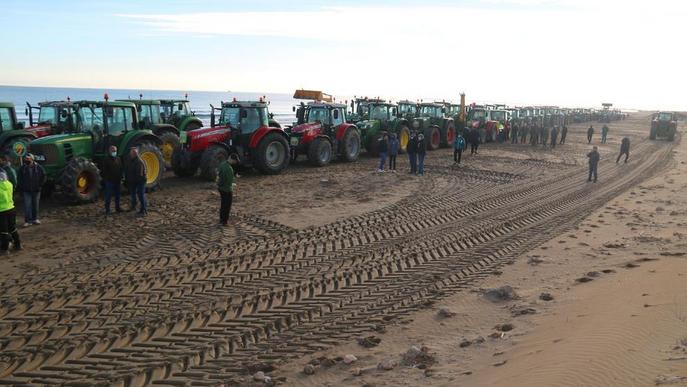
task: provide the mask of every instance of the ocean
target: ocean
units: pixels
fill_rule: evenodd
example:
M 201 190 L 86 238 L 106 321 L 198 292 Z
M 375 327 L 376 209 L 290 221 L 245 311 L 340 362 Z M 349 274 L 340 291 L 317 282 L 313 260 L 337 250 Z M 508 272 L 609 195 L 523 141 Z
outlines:
M 183 99 L 187 92 L 192 110 L 206 125 L 210 125 L 210 103 L 216 107 L 221 106 L 221 101 L 229 101 L 235 98 L 239 100 L 256 100 L 265 95 L 270 103 L 269 111 L 274 114 L 274 118 L 283 126 L 292 124 L 296 119 L 292 107 L 300 102 L 292 98 L 292 94 L 274 93 L 228 92 L 193 91 L 147 90 L 73 88 L 43 87 L 0 86 L 0 102 L 10 102 L 15 103 L 18 119 L 28 124 L 28 117 L 26 113 L 26 103 L 28 102 L 34 105 L 44 101 L 61 100 L 102 100 L 104 93 L 108 93 L 111 100 L 122 99 L 137 99 L 141 93 L 144 99 Z

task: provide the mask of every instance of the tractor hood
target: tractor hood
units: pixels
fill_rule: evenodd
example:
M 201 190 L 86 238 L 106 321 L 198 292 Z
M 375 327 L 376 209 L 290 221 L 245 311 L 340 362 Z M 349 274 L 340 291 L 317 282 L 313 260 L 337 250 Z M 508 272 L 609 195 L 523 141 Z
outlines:
M 371 130 L 379 130 L 380 126 L 380 121 L 378 120 L 363 120 L 365 121 L 360 121 L 357 125 L 359 129 L 364 131 Z
M 305 134 L 313 131 L 317 131 L 321 129 L 322 125 L 322 124 L 318 122 L 313 122 L 315 123 L 306 123 L 298 125 L 295 126 L 291 128 L 290 133 L 293 134 Z
M 86 141 L 90 141 L 93 139 L 89 133 L 64 133 L 66 134 L 53 135 L 44 137 L 34 140 L 31 144 L 41 145 L 48 144 L 58 144 L 80 142 Z

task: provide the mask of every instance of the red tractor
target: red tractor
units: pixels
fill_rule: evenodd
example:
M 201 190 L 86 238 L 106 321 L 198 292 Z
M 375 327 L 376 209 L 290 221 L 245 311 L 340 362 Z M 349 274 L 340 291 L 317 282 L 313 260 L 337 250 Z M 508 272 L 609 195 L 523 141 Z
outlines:
M 208 180 L 215 180 L 217 168 L 221 161 L 230 155 L 234 155 L 238 158 L 240 167 L 255 168 L 265 174 L 277 174 L 287 167 L 289 162 L 289 150 L 288 135 L 280 128 L 271 126 L 267 103 L 262 100 L 258 101 L 241 101 L 223 102 L 221 109 L 212 107 L 211 116 L 211 126 L 192 130 L 181 133 L 180 146 L 175 149 L 172 159 L 172 168 L 177 176 L 193 176 L 200 168 L 200 176 Z M 216 109 L 221 111 L 218 123 L 215 116 Z
M 291 156 L 295 162 L 299 154 L 305 154 L 312 165 L 323 166 L 329 163 L 332 159 L 337 157 L 349 162 L 357 160 L 361 147 L 361 137 L 357 127 L 353 124 L 346 122 L 346 111 L 347 105 L 334 103 L 316 101 L 303 104 L 295 108 L 297 119 L 296 125 L 286 129 L 290 136 Z

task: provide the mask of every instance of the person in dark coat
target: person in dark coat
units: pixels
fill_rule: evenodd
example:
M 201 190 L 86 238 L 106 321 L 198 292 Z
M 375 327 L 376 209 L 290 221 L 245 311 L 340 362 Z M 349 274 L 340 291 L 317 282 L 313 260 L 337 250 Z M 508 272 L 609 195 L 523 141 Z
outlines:
M 561 139 L 559 144 L 561 145 L 565 143 L 566 138 L 568 129 L 566 125 L 563 125 L 562 129 L 561 130 Z
M 597 183 L 598 171 L 598 164 L 600 160 L 600 155 L 597 146 L 594 146 L 592 151 L 587 154 L 587 156 L 589 159 L 589 174 L 588 181 L 592 181 L 592 174 L 594 179 L 593 181 Z
M 41 165 L 35 163 L 33 155 L 27 154 L 24 159 L 24 163 L 20 168 L 18 176 L 18 186 L 19 190 L 22 194 L 24 203 L 24 216 L 25 220 L 24 227 L 41 224 L 38 217 L 41 191 L 46 179 L 45 171 Z
M 121 183 L 123 175 L 123 171 L 121 159 L 118 156 L 116 146 L 109 146 L 109 154 L 103 161 L 103 166 L 102 173 L 104 185 L 104 193 L 105 215 L 111 215 L 111 204 L 112 198 L 114 195 L 115 207 L 115 212 L 122 212 L 122 209 L 120 205 L 121 197 Z
M 125 173 L 126 183 L 131 195 L 131 203 L 130 210 L 136 210 L 137 198 L 141 206 L 138 212 L 138 216 L 145 216 L 147 213 L 147 203 L 145 195 L 145 187 L 147 180 L 147 174 L 145 164 L 139 156 L 139 152 L 137 147 L 132 147 L 130 151 L 128 160 L 127 160 Z
M 555 148 L 557 142 L 558 134 L 558 127 L 554 126 L 551 131 L 551 140 L 550 144 L 552 148 Z
M 627 137 L 625 137 L 621 140 L 620 153 L 617 158 L 616 163 L 618 163 L 623 155 L 625 155 L 625 161 L 623 162 L 627 163 L 629 157 L 630 145 L 630 139 Z
M 217 187 L 220 194 L 220 225 L 227 227 L 233 200 L 233 193 L 236 186 L 234 182 L 235 178 L 233 166 L 237 164 L 238 161 L 234 155 L 232 155 L 228 158 L 223 160 L 218 167 L 217 180 Z
M 518 134 L 520 127 L 518 123 L 516 121 L 512 126 L 509 133 L 511 140 L 511 144 L 516 144 L 518 141 Z
M 410 168 L 410 173 L 414 175 L 417 171 L 417 133 L 412 131 L 407 147 L 407 153 L 409 158 Z
M 385 170 L 386 159 L 387 159 L 389 145 L 388 140 L 388 135 L 384 132 L 378 140 L 378 144 L 379 160 L 380 160 L 379 165 L 378 172 L 384 172 Z
M 389 149 L 388 153 L 389 155 L 389 170 L 395 173 L 396 171 L 396 159 L 399 152 L 400 146 L 400 142 L 398 138 L 396 133 L 392 133 L 389 140 Z
M 480 144 L 480 137 L 481 137 L 479 132 L 478 129 L 474 128 L 470 131 L 469 143 L 470 141 L 471 149 L 471 155 L 476 154 L 478 154 L 478 148 Z
M 418 136 L 418 139 L 416 149 L 418 161 L 418 167 L 417 174 L 424 175 L 424 162 L 426 154 L 426 143 L 424 139 L 424 136 L 421 132 Z
M 594 131 L 593 125 L 592 127 L 591 124 L 587 131 L 587 135 L 588 143 L 591 143 L 593 137 Z

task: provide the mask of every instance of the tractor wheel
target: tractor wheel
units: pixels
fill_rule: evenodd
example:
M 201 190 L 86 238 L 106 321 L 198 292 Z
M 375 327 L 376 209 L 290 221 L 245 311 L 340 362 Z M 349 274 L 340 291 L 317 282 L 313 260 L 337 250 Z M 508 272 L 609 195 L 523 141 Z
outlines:
M 27 137 L 17 137 L 11 139 L 2 147 L 2 151 L 4 155 L 10 155 L 12 166 L 19 167 L 21 164 L 21 158 L 26 155 L 29 151 L 29 144 L 33 138 Z
M 675 133 L 676 133 L 675 131 L 671 130 L 668 135 L 667 138 L 668 141 L 673 142 L 675 137 Z
M 427 142 L 427 150 L 435 150 L 439 148 L 440 144 L 440 132 L 438 128 L 434 126 L 426 129 L 424 134 Z
M 255 167 L 263 173 L 271 175 L 279 173 L 288 166 L 290 160 L 289 145 L 286 139 L 281 135 L 275 132 L 266 135 L 260 142 L 258 146 L 255 150 Z
M 399 130 L 398 134 L 399 144 L 399 153 L 406 153 L 408 144 L 410 139 L 410 132 L 409 128 L 405 125 L 402 125 Z
M 162 153 L 158 147 L 151 143 L 147 142 L 143 142 L 135 145 L 139 148 L 139 156 L 145 165 L 147 178 L 145 187 L 147 192 L 152 192 L 158 189 L 164 172 L 164 159 Z
M 200 175 L 204 180 L 213 181 L 217 178 L 217 169 L 222 161 L 228 158 L 229 154 L 227 149 L 218 145 L 212 145 L 203 152 L 200 163 Z
M 177 177 L 189 177 L 194 176 L 198 168 L 198 163 L 197 158 L 189 151 L 185 150 L 178 146 L 173 152 L 172 157 L 172 169 L 174 173 Z
M 341 143 L 343 160 L 349 162 L 356 161 L 359 156 L 361 148 L 361 140 L 360 135 L 357 129 L 353 128 L 348 128 L 342 138 L 342 145 Z
M 85 158 L 80 157 L 70 160 L 57 179 L 57 191 L 64 200 L 73 203 L 78 204 L 95 202 L 98 198 L 101 184 L 101 178 L 99 169 L 93 162 Z
M 159 135 L 159 137 L 162 142 L 160 149 L 162 153 L 166 168 L 168 169 L 172 168 L 172 159 L 174 151 L 180 144 L 179 136 L 172 132 L 167 131 Z
M 308 147 L 308 154 L 307 154 L 309 162 L 314 166 L 321 167 L 328 164 L 331 160 L 332 154 L 332 148 L 331 144 L 327 139 L 323 138 L 315 138 Z
M 650 140 L 654 140 L 656 139 L 657 131 L 655 128 L 651 128 L 650 131 Z
M 456 136 L 456 132 L 455 125 L 452 121 L 448 122 L 445 137 L 442 141 L 442 146 L 446 147 L 450 147 L 452 146 Z

